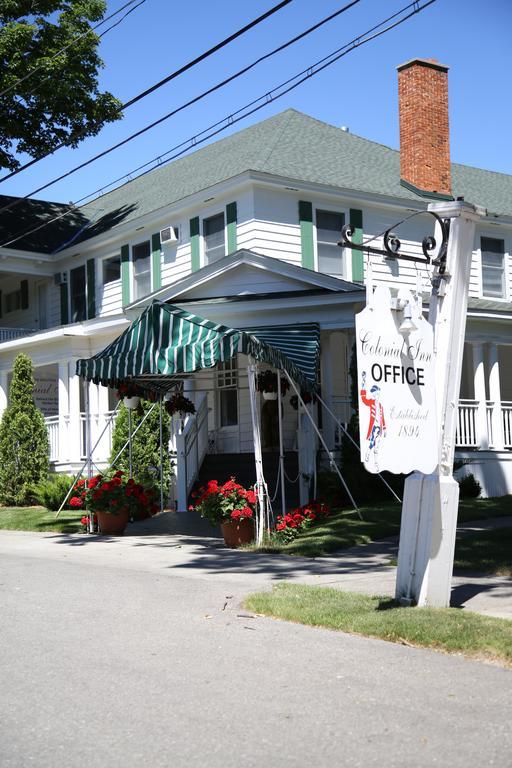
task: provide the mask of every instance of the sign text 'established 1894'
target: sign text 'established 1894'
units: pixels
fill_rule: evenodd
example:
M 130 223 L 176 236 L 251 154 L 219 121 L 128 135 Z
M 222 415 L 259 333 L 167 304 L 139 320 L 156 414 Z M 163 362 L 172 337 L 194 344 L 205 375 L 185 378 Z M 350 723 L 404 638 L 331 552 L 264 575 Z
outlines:
M 415 470 L 428 474 L 434 471 L 438 462 L 437 417 L 435 401 L 433 328 L 422 316 L 420 307 L 411 293 L 401 293 L 401 305 L 409 305 L 411 313 L 403 313 L 392 308 L 391 294 L 388 288 L 379 285 L 373 295 L 371 304 L 356 316 L 356 346 L 357 352 L 361 459 L 369 472 L 376 473 L 385 470 L 395 473 L 408 473 Z

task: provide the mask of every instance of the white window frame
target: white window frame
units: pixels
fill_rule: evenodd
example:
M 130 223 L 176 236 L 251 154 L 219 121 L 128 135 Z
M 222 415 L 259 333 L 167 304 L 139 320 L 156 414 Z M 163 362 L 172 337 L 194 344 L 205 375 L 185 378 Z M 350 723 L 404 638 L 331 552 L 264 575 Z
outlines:
M 218 208 L 200 217 L 200 230 L 201 252 L 201 260 L 202 266 L 207 266 L 209 263 L 207 259 L 206 245 L 206 241 L 204 233 L 204 226 L 206 221 L 222 214 L 224 222 L 223 230 L 224 236 L 224 254 L 223 259 L 227 254 L 227 236 L 226 213 L 226 205 L 220 209 Z
M 508 302 L 510 294 L 510 267 L 511 239 L 501 234 L 494 231 L 479 231 L 477 234 L 477 247 L 476 251 L 478 256 L 479 274 L 479 283 L 480 297 L 492 301 L 498 301 Z M 503 241 L 504 245 L 503 260 L 503 296 L 499 297 L 495 296 L 491 296 L 484 294 L 483 276 L 482 238 L 485 238 Z
M 131 294 L 134 300 L 139 300 L 152 293 L 153 278 L 152 269 L 152 262 L 151 237 L 147 235 L 135 241 L 130 244 L 130 274 Z M 136 296 L 136 283 L 134 267 L 133 250 L 138 246 L 145 243 L 149 243 L 149 266 L 150 286 L 149 293 L 142 296 Z
M 314 257 L 315 271 L 319 272 L 318 239 L 317 216 L 318 211 L 338 214 L 343 216 L 345 225 L 349 220 L 349 211 L 342 206 L 330 203 L 316 203 L 313 205 L 314 211 L 313 231 L 314 249 Z M 350 249 L 344 248 L 340 248 L 343 264 L 343 273 L 331 276 L 348 281 L 352 280 L 352 268 L 351 257 L 349 259 Z M 322 273 L 323 274 L 332 274 L 330 273 Z

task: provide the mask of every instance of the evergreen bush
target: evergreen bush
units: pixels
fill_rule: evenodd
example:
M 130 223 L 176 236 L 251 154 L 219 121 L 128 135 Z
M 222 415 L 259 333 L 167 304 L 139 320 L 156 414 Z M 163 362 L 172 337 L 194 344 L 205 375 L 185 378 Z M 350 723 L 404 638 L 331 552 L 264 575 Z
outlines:
M 11 383 L 9 390 L 9 402 L 0 422 L 0 501 L 5 504 L 21 506 L 31 502 L 31 493 L 33 486 L 47 477 L 49 469 L 49 446 L 47 429 L 42 412 L 35 405 L 33 397 L 34 382 L 32 361 L 23 353 L 15 358 Z
M 481 493 L 481 485 L 471 472 L 458 479 L 459 485 L 460 498 L 478 498 Z
M 54 511 L 58 510 L 71 487 L 74 481 L 74 477 L 62 474 L 53 474 L 34 485 L 32 489 L 32 494 L 34 501 L 49 510 Z M 64 509 L 72 509 L 68 500 Z
M 132 458 L 133 478 L 137 483 L 159 485 L 160 479 L 159 407 L 158 403 L 132 440 Z M 128 439 L 128 409 L 121 403 L 114 425 L 112 440 L 111 464 Z M 168 444 L 170 437 L 170 425 L 171 419 L 163 409 L 163 454 L 164 476 L 164 499 L 168 496 L 173 467 L 169 457 Z M 141 400 L 140 406 L 132 412 L 132 434 L 136 429 L 145 415 L 154 404 L 145 400 Z M 129 453 L 127 447 L 115 464 L 110 466 L 114 470 L 123 470 L 129 477 Z

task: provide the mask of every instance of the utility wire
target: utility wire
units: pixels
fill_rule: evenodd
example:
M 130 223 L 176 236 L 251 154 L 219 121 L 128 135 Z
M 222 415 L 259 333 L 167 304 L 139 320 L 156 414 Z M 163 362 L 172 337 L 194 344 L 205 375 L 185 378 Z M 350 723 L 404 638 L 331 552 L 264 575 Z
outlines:
M 153 92 L 193 67 L 230 43 L 293 1 L 291 0 L 282 0 L 278 4 L 274 6 L 266 12 L 241 28 L 234 33 L 184 65 L 180 68 L 123 104 L 119 109 L 120 113 Z M 71 141 L 71 137 L 69 137 L 59 144 L 52 150 L 41 156 L 33 159 L 6 175 L 0 178 L 0 183 L 9 179 L 43 159 L 53 154 L 58 150 L 69 145 Z M 86 131 L 85 130 L 72 137 L 74 142 L 79 137 Z
M 131 175 L 151 165 L 161 165 L 175 159 L 197 145 L 201 144 L 242 120 L 260 110 L 269 103 L 278 99 L 293 90 L 308 79 L 316 75 L 357 48 L 381 36 L 402 24 L 410 18 L 438 1 L 430 0 L 422 5 L 416 0 L 391 16 L 355 38 L 341 48 L 320 60 L 259 98 L 251 102 L 222 120 L 210 126 L 200 133 L 153 159 L 134 169 L 129 173 L 118 178 L 75 201 L 72 208 L 32 229 L 21 232 L 4 242 L 0 243 L 0 247 L 6 247 L 21 239 L 34 233 L 72 213 L 76 213 L 76 206 L 93 196 L 103 194 L 106 188 L 126 179 L 132 181 Z M 406 12 L 410 8 L 414 9 L 402 18 L 380 30 L 378 29 L 389 21 Z M 135 178 L 140 178 L 155 169 L 149 168 Z M 164 161 L 163 158 L 178 149 L 180 149 Z M 275 91 L 279 91 L 276 95 L 272 95 Z M 180 150 L 185 145 L 190 145 Z
M 362 0 L 353 0 L 349 3 L 278 47 L 260 57 L 240 70 L 180 106 L 113 145 L 41 186 L 33 190 L 0 209 L 0 214 L 15 207 L 23 201 L 50 187 L 117 149 L 145 133 L 163 122 L 238 78 L 249 71 L 262 62 L 282 51 L 348 10 Z
M 83 38 L 92 33 L 99 27 L 111 19 L 136 2 L 136 0 L 130 0 L 108 16 L 104 18 L 95 25 L 79 35 L 75 36 L 72 40 L 43 63 L 31 70 L 24 76 L 19 79 L 0 92 L 0 97 L 2 97 L 14 88 L 15 88 L 41 70 L 46 68 L 47 65 Z M 140 0 L 135 7 L 131 8 L 124 14 L 122 18 L 109 27 L 98 34 L 98 37 L 103 37 L 108 32 L 117 26 L 131 13 L 138 7 L 143 4 L 147 0 Z M 51 75 L 47 75 L 43 80 L 48 78 Z

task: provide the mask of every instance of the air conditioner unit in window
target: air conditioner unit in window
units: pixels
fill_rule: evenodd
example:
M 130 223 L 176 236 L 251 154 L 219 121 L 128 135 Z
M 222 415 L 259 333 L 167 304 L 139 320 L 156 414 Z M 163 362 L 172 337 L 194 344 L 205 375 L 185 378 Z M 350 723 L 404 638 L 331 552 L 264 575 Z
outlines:
M 179 238 L 179 232 L 178 227 L 170 226 L 165 228 L 160 231 L 160 240 L 162 245 L 167 244 L 177 243 Z
M 66 272 L 59 272 L 55 274 L 54 275 L 54 284 L 57 286 L 64 284 L 66 284 L 68 279 L 68 273 Z

